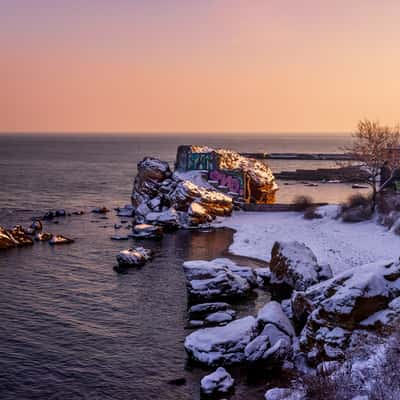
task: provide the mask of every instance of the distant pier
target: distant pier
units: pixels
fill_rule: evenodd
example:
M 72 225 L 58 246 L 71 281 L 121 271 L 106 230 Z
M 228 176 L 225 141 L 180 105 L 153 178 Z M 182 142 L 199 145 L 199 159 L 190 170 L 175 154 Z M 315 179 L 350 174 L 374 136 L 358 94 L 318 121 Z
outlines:
M 336 161 L 345 160 L 353 160 L 352 155 L 347 153 L 239 153 L 243 156 L 258 159 L 264 159 L 287 160 L 318 160 L 323 161 L 338 160 Z

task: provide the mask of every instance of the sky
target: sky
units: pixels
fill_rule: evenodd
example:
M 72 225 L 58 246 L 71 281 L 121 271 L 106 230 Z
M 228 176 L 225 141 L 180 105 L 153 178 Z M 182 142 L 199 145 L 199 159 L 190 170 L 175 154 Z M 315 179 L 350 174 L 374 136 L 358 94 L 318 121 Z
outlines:
M 0 0 L 0 132 L 247 132 L 251 133 L 272 132 L 350 132 L 361 118 L 377 119 L 386 124 L 397 124 L 400 119 L 400 0 L 142 0 Z

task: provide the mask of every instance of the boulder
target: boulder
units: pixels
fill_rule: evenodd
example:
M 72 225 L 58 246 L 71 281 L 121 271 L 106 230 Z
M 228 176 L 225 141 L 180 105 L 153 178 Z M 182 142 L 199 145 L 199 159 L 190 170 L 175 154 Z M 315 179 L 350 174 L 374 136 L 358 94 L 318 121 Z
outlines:
M 248 316 L 231 322 L 224 326 L 220 327 L 205 328 L 196 331 L 189 335 L 185 340 L 185 349 L 190 357 L 197 362 L 211 366 L 216 365 L 228 365 L 242 362 L 246 359 L 244 351 L 247 345 L 255 336 L 257 332 L 256 329 L 257 324 L 254 317 Z
M 74 240 L 61 235 L 55 235 L 50 239 L 49 244 L 52 245 L 70 244 L 74 242 Z
M 334 360 L 343 357 L 343 350 L 347 345 L 351 330 L 374 326 L 373 320 L 379 316 L 384 317 L 380 312 L 395 306 L 394 299 L 400 295 L 400 260 L 391 262 L 379 262 L 365 265 L 350 269 L 338 275 L 307 290 L 304 295 L 313 302 L 314 307 L 301 334 L 300 343 L 302 350 L 309 354 L 309 360 L 317 363 L 324 360 Z M 384 318 L 380 321 L 384 323 Z
M 145 264 L 149 260 L 152 258 L 152 251 L 148 249 L 142 247 L 132 248 L 120 251 L 116 257 L 119 267 L 124 267 L 141 266 Z
M 223 367 L 219 367 L 216 371 L 202 378 L 201 383 L 201 393 L 207 396 L 220 396 L 226 395 L 232 392 L 234 387 L 234 380 L 231 376 Z
M 163 235 L 163 231 L 161 227 L 159 226 L 152 225 L 146 224 L 138 224 L 140 225 L 135 225 L 133 228 L 132 237 L 136 238 L 153 239 L 161 239 Z
M 279 290 L 279 294 L 283 297 L 290 297 L 291 290 L 304 291 L 309 287 L 321 281 L 333 276 L 329 266 L 325 265 L 319 265 L 316 257 L 309 247 L 302 243 L 295 241 L 291 242 L 275 242 L 272 250 L 270 263 L 271 277 L 271 284 Z
M 237 274 L 233 273 L 230 268 L 234 264 L 232 261 L 224 259 L 218 259 L 211 261 L 188 261 L 183 264 L 184 270 L 186 277 L 187 288 L 190 301 L 206 301 L 227 298 L 234 298 L 246 296 L 250 292 L 251 287 L 248 281 Z
M 161 183 L 172 176 L 172 174 L 168 163 L 151 157 L 147 157 L 137 164 L 137 168 L 138 172 L 134 182 L 134 185 L 132 195 L 132 203 L 134 207 L 138 207 L 143 203 L 148 201 L 155 197 L 159 194 Z
M 188 211 L 188 221 L 189 225 L 195 225 L 193 226 L 204 224 L 212 221 L 213 217 L 208 214 L 206 209 L 199 203 L 195 201 L 193 201 L 190 205 Z

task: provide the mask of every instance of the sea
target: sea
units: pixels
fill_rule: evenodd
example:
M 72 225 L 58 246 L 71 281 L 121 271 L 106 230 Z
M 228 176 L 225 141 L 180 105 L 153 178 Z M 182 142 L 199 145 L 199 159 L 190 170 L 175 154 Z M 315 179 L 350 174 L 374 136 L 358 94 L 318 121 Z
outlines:
M 182 269 L 183 261 L 229 256 L 228 248 L 234 232 L 226 229 L 203 232 L 180 232 L 166 235 L 161 242 L 118 242 L 110 240 L 111 235 L 129 232 L 129 220 L 118 218 L 113 211 L 106 216 L 92 214 L 89 210 L 103 205 L 111 209 L 129 203 L 138 162 L 146 156 L 158 157 L 173 164 L 178 144 L 199 144 L 248 152 L 290 152 L 325 153 L 342 152 L 341 148 L 349 143 L 349 135 L 285 134 L 254 135 L 242 134 L 139 135 L 105 134 L 1 134 L 0 139 L 0 225 L 8 228 L 18 223 L 25 225 L 48 210 L 64 208 L 67 212 L 84 211 L 84 215 L 71 215 L 45 223 L 45 230 L 73 237 L 76 241 L 73 245 L 54 247 L 42 242 L 28 248 L 17 248 L 0 253 L 0 399 L 78 399 L 185 400 L 200 398 L 199 381 L 208 372 L 188 362 L 183 346 L 184 339 L 191 332 L 187 327 L 187 303 L 185 281 Z M 281 187 L 277 196 L 277 202 L 290 202 L 297 194 L 306 194 L 321 202 L 341 202 L 353 191 L 346 184 L 325 184 L 315 188 L 299 183 L 290 186 L 279 182 Z M 142 243 L 155 251 L 155 259 L 143 267 L 120 275 L 113 270 L 117 251 Z M 238 384 L 232 399 L 261 400 L 266 389 L 274 384 L 274 376 L 259 382 L 236 368 L 232 372 Z M 269 164 L 273 171 L 334 166 L 330 161 L 271 160 Z M 267 300 L 268 294 L 260 293 L 252 299 L 234 305 L 240 316 L 253 313 Z M 122 222 L 123 227 L 116 232 L 113 224 Z M 241 260 L 244 264 L 251 265 L 253 260 Z

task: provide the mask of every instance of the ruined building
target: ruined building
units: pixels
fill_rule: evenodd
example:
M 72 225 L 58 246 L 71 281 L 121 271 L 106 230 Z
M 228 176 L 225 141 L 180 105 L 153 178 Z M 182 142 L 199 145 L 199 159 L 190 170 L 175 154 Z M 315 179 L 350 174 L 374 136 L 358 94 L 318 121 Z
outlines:
M 247 203 L 270 204 L 275 202 L 275 194 L 278 188 L 271 170 L 267 165 L 260 161 L 242 156 L 238 153 L 233 151 L 221 149 L 213 149 L 205 146 L 183 145 L 178 147 L 175 168 L 178 171 L 182 172 L 196 170 L 206 171 L 209 181 L 217 184 L 219 188 L 225 189 L 229 194 L 236 195 L 243 199 Z

